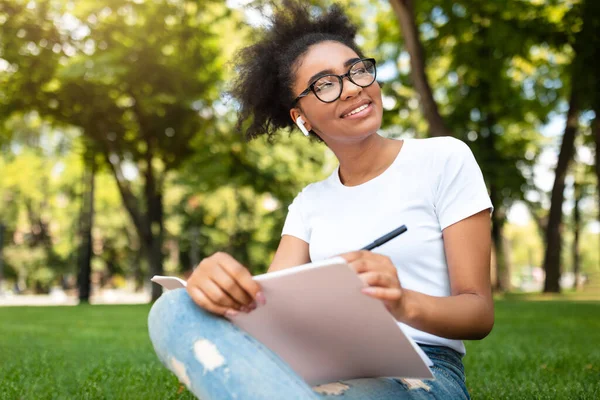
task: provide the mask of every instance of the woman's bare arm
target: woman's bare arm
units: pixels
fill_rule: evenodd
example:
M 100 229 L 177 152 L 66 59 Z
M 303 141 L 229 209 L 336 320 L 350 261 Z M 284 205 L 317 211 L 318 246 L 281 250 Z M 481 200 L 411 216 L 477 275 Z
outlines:
M 308 263 L 310 262 L 309 249 L 308 243 L 296 237 L 289 235 L 283 235 L 271 264 L 267 272 L 272 272 Z
M 398 320 L 416 328 L 445 338 L 466 340 L 471 339 L 481 339 L 488 335 L 494 325 L 494 308 L 490 280 L 490 261 L 491 243 L 489 210 L 485 210 L 448 227 L 443 231 L 444 245 L 448 265 L 451 290 L 451 297 L 435 297 L 402 288 L 403 305 L 396 315 Z

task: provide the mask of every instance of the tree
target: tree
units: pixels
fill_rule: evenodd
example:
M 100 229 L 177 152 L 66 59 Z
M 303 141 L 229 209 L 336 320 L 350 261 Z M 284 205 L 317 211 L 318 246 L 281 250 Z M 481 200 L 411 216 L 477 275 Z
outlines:
M 558 161 L 555 171 L 555 176 L 551 198 L 551 204 L 546 232 L 546 236 L 545 241 L 546 245 L 544 263 L 544 269 L 546 273 L 544 292 L 560 292 L 560 270 L 562 246 L 562 209 L 564 198 L 565 178 L 567 174 L 568 168 L 572 160 L 575 148 L 574 144 L 578 126 L 579 107 L 577 94 L 572 93 L 569 105 L 565 129 L 562 139 Z
M 594 109 L 596 116 L 592 124 L 592 134 L 594 139 L 595 145 L 595 170 L 597 190 L 597 209 L 598 211 L 597 220 L 600 224 L 600 116 L 600 105 Z M 599 245 L 600 248 L 600 242 Z
M 70 25 L 61 32 L 61 64 L 40 80 L 41 95 L 29 103 L 12 106 L 33 108 L 61 123 L 78 126 L 101 153 L 116 178 L 123 202 L 140 238 L 152 274 L 161 274 L 163 266 L 164 218 L 163 192 L 167 173 L 176 169 L 191 153 L 189 144 L 194 135 L 210 136 L 214 118 L 213 104 L 219 99 L 219 88 L 224 76 L 224 63 L 231 54 L 231 50 L 240 40 L 239 18 L 223 4 L 213 1 L 198 3 L 186 1 L 146 2 L 116 0 L 109 3 L 81 2 L 61 17 L 68 17 Z M 137 170 L 140 186 L 126 176 L 125 168 Z M 53 16 L 44 12 L 45 24 L 52 24 Z M 161 288 L 153 286 L 153 298 L 160 296 Z M 26 75 L 29 65 L 22 65 Z
M 4 224 L 0 221 L 0 294 L 2 294 L 3 287 L 4 271 L 4 261 L 3 256 L 4 240 L 4 236 L 5 228 Z
M 583 195 L 581 185 L 576 176 L 574 184 L 574 193 L 573 216 L 573 234 L 574 236 L 572 244 L 573 268 L 574 281 L 573 285 L 573 289 L 577 290 L 581 289 L 580 281 L 581 261 L 580 243 L 581 229 L 581 218 L 580 205 Z
M 92 231 L 94 216 L 94 198 L 97 163 L 95 159 L 95 154 L 88 145 L 84 158 L 84 170 L 82 182 L 82 195 L 81 208 L 79 220 L 79 232 L 80 242 L 78 252 L 78 283 L 80 304 L 89 303 L 91 291 L 91 280 L 92 264 L 91 266 L 93 252 L 92 248 L 93 244 Z
M 423 47 L 420 40 L 413 8 L 412 0 L 389 0 L 400 24 L 402 30 L 404 43 L 410 56 L 411 72 L 413 83 L 418 93 L 423 114 L 429 125 L 429 136 L 453 136 L 453 133 L 446 125 L 438 110 L 437 104 L 433 97 L 432 91 L 427 76 L 425 68 L 425 56 Z
M 581 24 L 581 30 L 573 32 L 570 42 L 574 53 L 574 57 L 569 69 L 570 79 L 570 90 L 565 130 L 562 139 L 552 192 L 551 204 L 546 232 L 546 249 L 544 259 L 544 268 L 546 272 L 546 278 L 544 286 L 544 292 L 560 292 L 561 259 L 562 247 L 562 226 L 565 179 L 575 152 L 575 141 L 579 123 L 578 119 L 581 111 L 595 104 L 599 104 L 597 92 L 588 88 L 600 88 L 597 69 L 590 63 L 598 53 L 596 44 L 599 40 L 597 36 L 597 30 L 600 25 L 600 7 L 597 2 L 586 0 L 574 7 L 571 12 L 573 18 Z

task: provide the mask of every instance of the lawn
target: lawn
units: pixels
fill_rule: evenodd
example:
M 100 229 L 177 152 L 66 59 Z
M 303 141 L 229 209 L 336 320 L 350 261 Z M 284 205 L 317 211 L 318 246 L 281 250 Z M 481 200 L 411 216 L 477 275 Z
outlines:
M 0 308 L 0 399 L 192 399 L 191 395 L 185 391 L 179 392 L 178 380 L 161 366 L 154 355 L 147 336 L 146 317 L 150 306 L 78 306 L 80 307 Z M 527 301 L 506 299 L 497 301 L 495 327 L 492 334 L 482 342 L 467 342 L 468 355 L 465 359 L 468 387 L 474 399 L 600 399 L 600 302 L 551 301 Z

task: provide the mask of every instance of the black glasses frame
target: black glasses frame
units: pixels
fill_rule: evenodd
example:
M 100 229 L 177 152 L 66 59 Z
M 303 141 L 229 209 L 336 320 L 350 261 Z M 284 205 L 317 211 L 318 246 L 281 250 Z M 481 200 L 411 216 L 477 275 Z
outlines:
M 351 64 L 347 72 L 343 75 L 329 74 L 323 75 L 319 77 L 313 82 L 302 92 L 293 100 L 291 104 L 291 108 L 295 107 L 295 106 L 301 98 L 308 96 L 312 91 L 319 100 L 324 103 L 331 103 L 339 99 L 343 92 L 343 82 L 344 78 L 348 78 L 349 81 L 358 86 L 363 88 L 367 87 L 371 85 L 375 82 L 377 74 L 376 61 L 374 58 L 364 58 L 358 60 Z M 330 101 L 325 101 L 320 98 L 317 94 L 314 88 L 315 84 L 321 79 L 328 76 L 337 77 L 340 83 L 340 92 L 336 98 Z M 355 82 L 352 78 L 350 73 L 353 68 L 357 63 L 368 61 L 373 63 L 374 73 L 372 82 L 367 85 L 361 85 Z

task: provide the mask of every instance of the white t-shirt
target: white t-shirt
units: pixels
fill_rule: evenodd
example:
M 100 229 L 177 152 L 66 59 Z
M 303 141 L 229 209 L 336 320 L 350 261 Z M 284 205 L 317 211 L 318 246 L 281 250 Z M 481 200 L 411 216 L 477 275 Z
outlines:
M 289 208 L 282 235 L 292 235 L 308 243 L 311 261 L 317 261 L 361 248 L 381 236 L 404 224 L 408 231 L 374 250 L 391 258 L 398 271 L 399 280 L 404 288 L 435 296 L 450 296 L 451 292 L 442 235 L 442 229 L 492 206 L 481 171 L 470 149 L 464 142 L 449 136 L 424 139 L 405 139 L 401 150 L 391 166 L 378 176 L 360 185 L 348 187 L 343 185 L 339 178 L 339 167 L 325 180 L 308 185 L 297 196 Z M 446 339 L 420 331 L 404 324 L 399 323 L 407 334 L 419 343 L 446 346 L 465 354 L 463 341 Z

